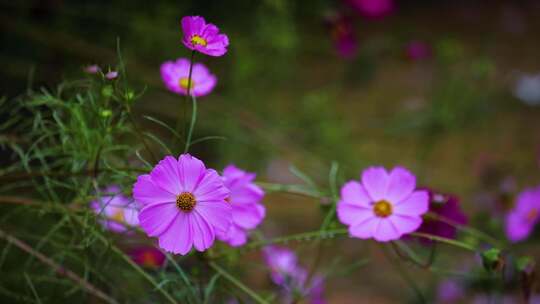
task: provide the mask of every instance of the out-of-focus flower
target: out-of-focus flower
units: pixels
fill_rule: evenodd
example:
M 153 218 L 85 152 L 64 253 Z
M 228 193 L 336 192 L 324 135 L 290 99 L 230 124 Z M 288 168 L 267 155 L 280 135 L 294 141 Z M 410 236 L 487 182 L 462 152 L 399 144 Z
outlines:
M 540 105 L 540 73 L 538 74 L 526 74 L 519 77 L 515 84 L 514 91 L 514 95 L 523 102 L 528 105 L 535 106 Z
M 100 67 L 98 65 L 94 64 L 93 65 L 89 65 L 84 67 L 84 71 L 89 74 L 96 74 L 100 71 Z
M 229 165 L 224 169 L 223 174 L 224 184 L 231 191 L 228 200 L 232 207 L 232 225 L 226 233 L 218 233 L 217 238 L 228 243 L 232 246 L 240 246 L 246 243 L 247 239 L 247 231 L 253 229 L 261 223 L 265 216 L 265 208 L 260 202 L 264 195 L 264 191 L 253 182 L 256 176 L 254 173 L 249 173 L 240 169 L 233 165 Z
M 209 94 L 213 89 L 217 83 L 217 79 L 215 75 L 211 74 L 207 67 L 200 63 L 194 63 L 192 69 L 191 82 L 189 78 L 190 61 L 184 58 L 180 58 L 175 61 L 167 61 L 162 64 L 160 69 L 162 78 L 167 88 L 172 92 L 183 95 L 187 95 L 188 85 L 190 88 L 190 95 L 197 97 L 203 96 Z
M 132 259 L 135 262 L 139 265 L 149 268 L 158 268 L 162 266 L 166 258 L 165 254 L 156 248 L 148 246 L 143 246 L 141 247 L 137 247 L 129 251 L 129 255 Z
M 202 161 L 188 154 L 182 154 L 178 159 L 168 156 L 159 162 L 149 174 L 140 175 L 133 188 L 134 199 L 144 205 L 139 215 L 140 224 L 143 230 L 151 237 L 159 237 L 159 247 L 169 252 L 185 255 L 194 247 L 199 251 L 204 251 L 213 245 L 216 232 L 227 231 L 231 223 L 231 205 L 224 200 L 229 196 L 229 191 L 224 185 L 222 179 L 215 170 L 207 169 Z
M 363 16 L 370 18 L 380 18 L 384 17 L 394 11 L 395 5 L 393 0 L 347 0 L 347 2 Z
M 185 46 L 190 49 L 211 56 L 221 56 L 226 53 L 229 42 L 227 35 L 219 33 L 219 29 L 213 24 L 207 23 L 203 17 L 197 16 L 184 16 L 181 21 L 182 29 L 184 36 L 182 41 Z
M 540 185 L 539 187 L 526 189 L 517 196 L 515 207 L 506 215 L 506 234 L 509 240 L 513 242 L 518 242 L 527 238 L 540 219 Z
M 357 53 L 358 47 L 358 43 L 354 29 L 353 25 L 350 19 L 345 16 L 341 14 L 335 14 L 327 18 L 327 22 L 326 22 L 330 32 L 331 39 L 335 48 L 340 56 L 347 59 L 353 58 Z
M 105 74 L 105 78 L 109 80 L 112 80 L 117 78 L 118 76 L 118 72 L 116 71 L 109 71 L 109 72 Z
M 408 43 L 405 48 L 407 58 L 411 60 L 416 61 L 423 60 L 431 57 L 432 53 L 432 50 L 430 45 L 425 42 L 416 40 L 413 40 Z
M 316 275 L 308 281 L 308 273 L 298 262 L 296 254 L 291 249 L 275 246 L 271 246 L 264 249 L 264 255 L 265 261 L 270 270 L 271 278 L 274 283 L 280 286 L 283 290 L 284 303 L 292 303 L 297 301 L 299 297 L 307 300 L 308 303 L 315 304 L 321 304 L 326 303 L 324 296 L 324 279 L 321 275 Z
M 456 280 L 447 279 L 439 283 L 437 290 L 437 299 L 438 299 L 437 303 L 455 303 L 461 300 L 464 296 L 464 289 Z
M 437 216 L 441 217 L 441 220 L 426 218 L 424 220 L 418 231 L 434 235 L 452 239 L 456 237 L 457 230 L 455 226 L 451 225 L 453 223 L 461 225 L 465 225 L 467 222 L 467 217 L 462 211 L 460 207 L 459 200 L 456 196 L 439 193 L 427 188 L 429 195 L 429 211 Z M 429 240 L 421 240 L 429 242 Z M 445 220 L 449 222 L 448 224 Z
M 415 231 L 422 224 L 422 215 L 428 211 L 429 197 L 427 191 L 416 190 L 416 178 L 412 173 L 402 167 L 396 167 L 389 173 L 382 167 L 370 167 L 362 172 L 361 183 L 354 181 L 347 182 L 341 189 L 341 197 L 337 207 L 338 218 L 344 224 L 349 226 L 349 234 L 353 237 L 364 239 L 373 238 L 378 241 L 383 242 L 399 239 L 403 235 Z
M 131 227 L 139 225 L 138 216 L 138 204 L 130 202 L 130 199 L 121 194 L 121 190 L 117 185 L 112 185 L 103 190 L 102 195 L 96 200 L 95 200 L 90 203 L 91 208 L 99 215 L 104 218 L 99 221 L 105 228 L 115 232 L 125 232 Z

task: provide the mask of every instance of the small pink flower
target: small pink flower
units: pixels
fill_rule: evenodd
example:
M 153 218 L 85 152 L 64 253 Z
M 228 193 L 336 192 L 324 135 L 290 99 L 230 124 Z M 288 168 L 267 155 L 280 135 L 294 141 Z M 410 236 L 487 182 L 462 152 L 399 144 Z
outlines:
M 84 71 L 89 74 L 96 74 L 100 71 L 100 67 L 98 65 L 94 64 L 93 65 L 89 65 L 85 67 L 84 66 Z
M 350 19 L 345 16 L 340 14 L 336 14 L 328 18 L 327 23 L 330 31 L 330 35 L 335 48 L 340 56 L 346 59 L 350 59 L 354 57 L 357 53 L 358 49 L 358 43 L 353 25 Z
M 210 93 L 217 83 L 217 79 L 215 75 L 211 74 L 209 70 L 202 63 L 193 63 L 191 82 L 189 80 L 189 75 L 190 61 L 184 58 L 180 58 L 175 61 L 166 61 L 161 66 L 161 76 L 167 88 L 172 92 L 183 95 L 187 95 L 188 86 L 191 86 L 190 94 L 196 97 L 204 96 Z
M 305 270 L 299 266 L 296 254 L 291 250 L 287 248 L 275 246 L 270 246 L 265 248 L 263 252 L 266 264 L 269 268 L 272 281 L 278 285 L 283 285 L 290 281 L 290 278 L 305 277 Z
M 117 78 L 118 76 L 118 72 L 116 71 L 109 71 L 109 72 L 105 74 L 105 78 L 109 80 L 112 80 Z
M 351 6 L 355 9 L 362 15 L 369 18 L 381 18 L 386 16 L 391 13 L 394 9 L 394 0 L 347 0 Z
M 363 239 L 373 238 L 378 241 L 383 242 L 399 239 L 403 235 L 415 231 L 422 224 L 422 215 L 428 211 L 429 198 L 427 191 L 415 191 L 416 185 L 416 178 L 407 170 L 398 166 L 389 173 L 382 167 L 370 167 L 362 172 L 361 182 L 351 181 L 345 184 L 341 189 L 341 197 L 337 207 L 338 218 L 344 224 L 349 226 L 349 232 L 351 236 Z
M 219 29 L 213 24 L 209 23 L 207 24 L 204 18 L 199 16 L 184 16 L 181 21 L 182 29 L 184 36 L 182 42 L 188 48 L 210 56 L 221 56 L 226 53 L 229 42 L 227 35 L 219 33 Z
M 529 236 L 533 229 L 540 219 L 540 185 L 539 187 L 526 189 L 519 194 L 517 198 L 515 207 L 509 212 L 506 218 L 506 234 L 509 240 L 513 242 L 518 242 L 524 240 Z
M 104 217 L 99 221 L 105 228 L 115 232 L 123 232 L 128 231 L 129 227 L 138 226 L 139 223 L 138 218 L 138 204 L 132 202 L 121 193 L 121 189 L 117 185 L 112 185 L 103 190 L 102 195 L 98 199 L 93 201 L 90 203 L 91 207 L 98 215 Z
M 133 249 L 129 251 L 129 255 L 135 263 L 141 266 L 149 268 L 158 268 L 162 266 L 166 258 L 165 254 L 159 250 L 153 247 L 147 246 L 138 247 Z
M 222 179 L 215 170 L 207 169 L 202 161 L 188 154 L 182 154 L 178 159 L 168 156 L 159 162 L 149 174 L 140 175 L 133 188 L 133 197 L 145 207 L 140 211 L 139 217 L 141 228 L 151 237 L 159 237 L 159 247 L 169 252 L 185 255 L 194 247 L 199 251 L 204 251 L 213 245 L 216 233 L 227 231 L 231 223 L 231 205 L 224 200 L 229 196 L 229 191 L 224 185 Z
M 233 165 L 228 165 L 223 172 L 223 177 L 225 185 L 230 191 L 230 195 L 228 201 L 232 207 L 232 224 L 228 232 L 217 235 L 218 239 L 226 242 L 233 246 L 240 246 L 246 243 L 247 239 L 247 231 L 255 228 L 261 223 L 265 216 L 265 207 L 260 202 L 264 196 L 264 192 L 260 187 L 253 183 L 256 176 L 254 173 L 249 173 L 238 168 Z

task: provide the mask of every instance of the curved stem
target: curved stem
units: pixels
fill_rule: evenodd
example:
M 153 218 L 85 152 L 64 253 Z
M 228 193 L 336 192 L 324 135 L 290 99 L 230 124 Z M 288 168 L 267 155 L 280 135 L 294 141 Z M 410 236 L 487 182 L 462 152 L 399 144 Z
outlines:
M 260 304 L 267 304 L 269 303 L 265 300 L 258 294 L 245 285 L 214 262 L 209 262 L 209 266 L 228 280 L 233 284 L 250 296 L 255 301 Z
M 184 153 L 187 153 L 191 144 L 192 135 L 196 121 L 197 117 L 197 102 L 195 96 L 192 96 L 192 114 L 190 124 L 187 135 L 186 142 L 184 150 Z
M 477 251 L 475 247 L 471 245 L 455 240 L 442 237 L 425 233 L 418 232 L 414 232 L 409 235 L 424 238 L 442 243 L 443 243 L 454 246 L 471 251 L 475 252 Z

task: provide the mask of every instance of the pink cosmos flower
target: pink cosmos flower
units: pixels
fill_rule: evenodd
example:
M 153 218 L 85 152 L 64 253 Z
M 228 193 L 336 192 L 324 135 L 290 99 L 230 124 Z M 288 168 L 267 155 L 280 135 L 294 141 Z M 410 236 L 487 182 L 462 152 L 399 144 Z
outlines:
M 204 96 L 210 93 L 217 83 L 217 79 L 215 75 L 211 74 L 209 70 L 202 63 L 193 63 L 191 82 L 189 82 L 189 78 L 190 61 L 184 58 L 180 58 L 175 61 L 166 61 L 161 66 L 161 76 L 167 88 L 172 92 L 183 95 L 187 95 L 188 86 L 190 86 L 190 94 L 196 97 Z
M 115 232 L 123 232 L 128 231 L 129 227 L 138 226 L 139 223 L 138 218 L 138 204 L 131 202 L 128 198 L 121 194 L 121 189 L 115 185 L 111 185 L 102 191 L 102 196 L 90 203 L 91 208 L 99 215 L 104 218 L 99 221 L 105 228 Z
M 116 71 L 109 71 L 109 72 L 105 74 L 105 78 L 109 80 L 112 80 L 117 78 L 118 76 L 118 72 Z
M 296 254 L 291 250 L 287 248 L 275 246 L 270 246 L 264 249 L 264 255 L 265 261 L 270 270 L 271 277 L 272 281 L 283 289 L 283 293 L 284 303 L 292 303 L 297 302 L 299 296 L 306 299 L 307 303 L 316 304 L 321 304 L 326 303 L 324 296 L 324 278 L 319 275 L 315 275 L 308 283 L 308 272 L 298 262 Z
M 93 65 L 89 65 L 85 67 L 84 66 L 84 71 L 89 74 L 96 74 L 100 71 L 100 67 L 98 65 L 94 64 Z
M 362 15 L 369 18 L 381 18 L 386 16 L 391 13 L 394 9 L 394 0 L 348 0 L 349 4 L 355 9 Z
M 225 186 L 231 191 L 228 200 L 232 207 L 232 224 L 228 231 L 217 235 L 218 239 L 226 242 L 233 246 L 240 246 L 246 243 L 247 239 L 247 231 L 253 229 L 261 223 L 265 216 L 265 207 L 260 202 L 264 196 L 264 192 L 260 187 L 253 183 L 256 176 L 254 173 L 249 173 L 238 168 L 233 165 L 228 165 L 223 172 L 223 178 Z
M 540 185 L 539 187 L 526 189 L 518 195 L 514 209 L 509 212 L 506 217 L 506 234 L 509 240 L 513 242 L 518 242 L 527 238 L 540 219 Z
M 162 266 L 166 258 L 165 254 L 159 250 L 153 247 L 149 246 L 141 246 L 143 247 L 138 247 L 131 250 L 128 253 L 134 262 L 141 266 L 149 268 L 158 268 Z
M 228 230 L 231 223 L 231 205 L 224 200 L 230 195 L 221 178 L 215 170 L 207 169 L 202 161 L 188 154 L 181 154 L 178 159 L 168 156 L 159 162 L 150 173 L 139 176 L 133 188 L 134 199 L 144 205 L 139 215 L 140 226 L 148 235 L 159 239 L 159 247 L 168 252 L 185 255 L 194 247 L 199 251 L 204 251 L 213 245 L 216 233 Z
M 207 24 L 204 18 L 199 16 L 184 16 L 181 21 L 182 29 L 184 36 L 182 41 L 185 46 L 190 49 L 211 56 L 221 56 L 226 53 L 229 42 L 227 35 L 219 33 L 219 29 L 213 24 L 209 23 Z
M 422 215 L 427 212 L 429 200 L 427 191 L 415 190 L 416 184 L 416 178 L 412 173 L 402 167 L 396 167 L 389 173 L 382 167 L 370 167 L 362 172 L 361 183 L 356 181 L 350 181 L 341 188 L 341 197 L 337 207 L 338 218 L 344 224 L 349 226 L 349 234 L 354 237 L 365 239 L 373 238 L 378 241 L 384 242 L 399 239 L 402 235 L 415 231 L 422 224 Z

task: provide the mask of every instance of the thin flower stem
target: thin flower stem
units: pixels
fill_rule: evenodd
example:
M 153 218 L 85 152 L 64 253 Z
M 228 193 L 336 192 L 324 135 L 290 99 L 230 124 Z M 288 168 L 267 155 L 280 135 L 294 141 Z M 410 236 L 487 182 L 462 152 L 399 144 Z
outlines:
M 442 237 L 425 233 L 419 232 L 414 232 L 409 235 L 431 240 L 450 245 L 464 249 L 474 252 L 476 252 L 477 251 L 475 247 L 466 243 L 455 240 Z
M 192 76 L 192 72 L 194 61 L 195 56 L 195 52 L 194 49 L 191 53 L 190 58 L 190 65 L 188 75 L 188 82 L 187 93 L 185 97 L 185 103 L 183 103 L 184 111 L 182 111 L 180 117 L 179 117 L 175 128 L 176 132 L 176 133 L 180 133 L 180 128 L 182 124 L 182 122 L 186 120 L 186 112 L 185 107 L 186 107 L 190 97 L 191 90 Z M 186 133 L 184 127 L 184 134 Z
M 196 121 L 197 117 L 197 101 L 195 97 L 196 96 L 192 96 L 192 114 L 190 123 L 187 135 L 186 142 L 184 150 L 184 153 L 187 153 L 191 144 L 192 135 Z
M 35 250 L 30 246 L 21 240 L 7 233 L 0 229 L 0 237 L 24 251 L 33 256 L 44 264 L 52 268 L 55 272 L 68 278 L 80 285 L 83 289 L 108 303 L 113 304 L 117 304 L 118 302 L 78 275 L 72 271 L 60 265 L 48 257 L 39 252 Z
M 259 304 L 267 304 L 269 303 L 258 294 L 245 285 L 240 281 L 230 274 L 224 269 L 218 265 L 214 262 L 209 262 L 209 266 L 228 280 L 233 284 L 243 291 Z
M 257 182 L 257 186 L 258 185 L 268 192 L 281 192 L 311 197 L 316 198 L 323 198 L 321 193 L 311 190 L 302 185 L 291 185 L 279 184 L 263 182 Z

